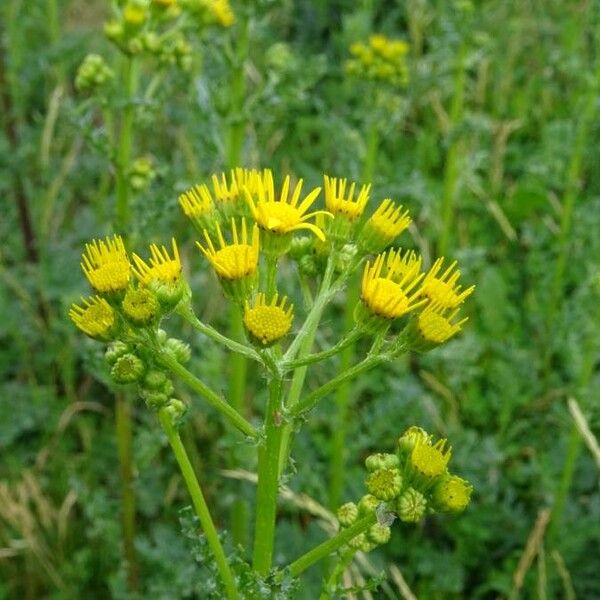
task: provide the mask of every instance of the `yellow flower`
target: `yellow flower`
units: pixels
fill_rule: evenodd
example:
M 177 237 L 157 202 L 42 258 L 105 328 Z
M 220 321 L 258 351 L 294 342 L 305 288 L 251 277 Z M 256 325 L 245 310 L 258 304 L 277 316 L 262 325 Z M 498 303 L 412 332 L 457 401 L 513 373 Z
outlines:
M 116 319 L 115 312 L 105 299 L 98 296 L 94 296 L 87 299 L 82 298 L 82 306 L 73 303 L 69 312 L 69 316 L 76 326 L 87 335 L 95 339 L 106 340 L 111 337 L 111 333 L 115 326 Z
M 469 504 L 473 488 L 467 481 L 455 475 L 447 475 L 437 482 L 433 491 L 433 498 L 439 510 L 457 513 L 464 511 Z
M 244 278 L 255 273 L 258 265 L 259 251 L 259 235 L 258 228 L 255 224 L 252 229 L 251 241 L 249 238 L 245 219 L 241 219 L 241 238 L 234 219 L 231 218 L 232 243 L 227 244 L 218 223 L 216 229 L 219 248 L 216 248 L 207 230 L 204 231 L 206 246 L 196 243 L 200 250 L 211 263 L 218 276 L 223 279 L 233 281 Z
M 314 224 L 306 221 L 320 214 L 330 214 L 326 211 L 317 211 L 307 214 L 305 213 L 315 201 L 321 190 L 320 186 L 314 189 L 300 202 L 303 180 L 299 180 L 290 197 L 290 175 L 286 176 L 278 200 L 275 195 L 273 176 L 271 170 L 265 170 L 263 177 L 258 181 L 258 185 L 255 195 L 246 187 L 244 189 L 247 201 L 253 216 L 260 228 L 270 233 L 282 236 L 297 230 L 308 229 L 324 242 L 325 238 L 323 231 Z
M 451 457 L 451 448 L 445 448 L 447 440 L 445 439 L 438 440 L 435 444 L 431 444 L 430 440 L 421 438 L 417 441 L 410 455 L 410 463 L 416 472 L 428 478 L 435 478 L 442 474 L 446 471 L 448 463 Z
M 196 185 L 180 195 L 178 200 L 183 213 L 196 225 L 205 227 L 207 223 L 207 219 L 213 212 L 214 204 L 208 188 L 205 184 L 200 185 Z
M 403 274 L 397 265 L 410 264 L 412 255 L 407 259 L 401 257 L 401 250 L 378 255 L 372 265 L 368 262 L 363 272 L 361 300 L 370 312 L 385 319 L 395 319 L 427 303 L 425 299 L 419 299 L 420 291 L 413 291 L 423 277 L 419 272 L 419 260 L 413 261 L 410 267 Z
M 127 287 L 130 277 L 130 263 L 121 236 L 115 235 L 112 239 L 108 237 L 103 240 L 94 240 L 90 243 L 86 244 L 81 265 L 85 275 L 94 289 L 102 293 L 121 291 Z
M 228 0 L 213 0 L 210 7 L 214 17 L 218 24 L 224 27 L 230 27 L 235 21 L 235 16 Z
M 151 256 L 148 264 L 136 254 L 132 254 L 135 265 L 132 269 L 139 281 L 145 285 L 149 285 L 152 281 L 157 281 L 162 283 L 175 284 L 180 280 L 182 268 L 179 252 L 174 237 L 172 243 L 173 256 L 172 259 L 166 247 L 155 244 L 150 245 Z
M 263 346 L 268 346 L 276 342 L 286 335 L 291 329 L 293 318 L 293 305 L 290 304 L 286 309 L 287 297 L 283 297 L 278 303 L 278 294 L 274 296 L 270 303 L 267 303 L 265 293 L 259 293 L 252 306 L 246 302 L 243 320 L 246 328 L 254 340 L 258 341 Z
M 346 178 L 342 179 L 333 178 L 325 175 L 324 179 L 325 203 L 327 210 L 335 216 L 340 215 L 346 217 L 349 221 L 353 222 L 360 218 L 363 213 L 369 198 L 370 185 L 363 185 L 355 200 L 355 195 L 356 183 L 352 182 L 346 194 L 346 190 L 348 182 Z
M 365 224 L 359 238 L 359 242 L 364 249 L 369 252 L 379 252 L 389 245 L 409 226 L 412 221 L 407 210 L 404 210 L 402 205 L 397 205 L 390 199 L 385 199 L 378 207 Z
M 432 301 L 437 303 L 441 306 L 447 308 L 455 307 L 462 303 L 474 290 L 476 286 L 472 286 L 461 292 L 461 286 L 457 284 L 460 275 L 460 271 L 456 269 L 457 263 L 455 260 L 440 276 L 439 274 L 445 259 L 442 257 L 437 259 L 425 277 L 421 287 L 421 293 Z
M 457 322 L 453 322 L 459 312 L 458 308 L 448 315 L 449 310 L 441 304 L 437 302 L 433 302 L 424 308 L 417 317 L 416 322 L 417 328 L 420 335 L 427 344 L 439 345 L 445 342 L 459 332 L 464 324 L 468 320 L 468 316 Z

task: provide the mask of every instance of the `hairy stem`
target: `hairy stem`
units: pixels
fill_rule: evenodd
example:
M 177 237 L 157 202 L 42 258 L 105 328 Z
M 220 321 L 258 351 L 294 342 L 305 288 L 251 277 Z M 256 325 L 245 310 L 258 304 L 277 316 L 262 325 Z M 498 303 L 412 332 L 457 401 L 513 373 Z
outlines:
M 269 398 L 265 420 L 266 443 L 259 448 L 258 467 L 258 481 L 256 501 L 256 518 L 253 557 L 253 568 L 262 575 L 267 575 L 271 567 L 274 542 L 277 499 L 278 494 L 280 445 L 282 440 L 282 423 L 281 419 L 282 405 L 282 384 L 280 379 L 272 379 L 269 386 Z
M 159 419 L 173 452 L 190 495 L 197 515 L 216 562 L 218 570 L 224 584 L 227 596 L 231 600 L 235 600 L 239 597 L 234 576 L 229 565 L 207 505 L 194 471 L 180 437 L 172 422 L 172 418 L 167 409 L 163 408 L 159 413 Z
M 131 156 L 133 137 L 134 105 L 134 98 L 137 88 L 137 67 L 134 57 L 128 56 L 123 56 L 121 83 L 125 99 L 125 105 L 123 109 L 116 155 L 116 225 L 118 230 L 123 233 L 128 233 L 130 219 L 129 188 L 128 172 Z

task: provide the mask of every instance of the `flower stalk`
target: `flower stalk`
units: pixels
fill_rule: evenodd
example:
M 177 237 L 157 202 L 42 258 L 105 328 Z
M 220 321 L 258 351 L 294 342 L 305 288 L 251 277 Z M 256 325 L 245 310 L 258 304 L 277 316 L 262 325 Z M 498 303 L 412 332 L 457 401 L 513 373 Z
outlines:
M 166 435 L 192 500 L 194 508 L 214 557 L 229 600 L 237 600 L 239 597 L 234 576 L 229 565 L 200 486 L 178 432 L 173 423 L 173 419 L 168 408 L 164 408 L 158 413 L 159 420 Z

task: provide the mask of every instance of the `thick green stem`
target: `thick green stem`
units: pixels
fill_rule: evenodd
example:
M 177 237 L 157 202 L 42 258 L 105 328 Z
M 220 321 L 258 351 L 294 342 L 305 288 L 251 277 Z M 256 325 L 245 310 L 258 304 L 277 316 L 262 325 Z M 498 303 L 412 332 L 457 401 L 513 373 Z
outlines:
M 329 257 L 319 292 L 300 331 L 286 353 L 283 359 L 284 364 L 294 359 L 298 352 L 301 359 L 311 352 L 319 322 L 324 309 L 330 298 L 330 288 L 334 270 L 335 259 L 333 250 Z M 287 396 L 285 405 L 286 409 L 295 406 L 299 401 L 307 370 L 307 365 L 295 369 Z M 289 456 L 293 424 L 285 423 L 283 430 L 279 461 L 279 468 L 280 474 L 285 469 Z
M 269 398 L 265 420 L 266 443 L 259 448 L 258 465 L 258 478 L 256 502 L 256 513 L 255 534 L 253 556 L 253 568 L 262 575 L 267 575 L 271 567 L 274 542 L 276 513 L 279 478 L 279 459 L 282 436 L 282 383 L 280 379 L 272 379 L 269 386 Z
M 137 88 L 137 67 L 134 57 L 124 55 L 123 60 L 121 79 L 121 86 L 123 91 L 125 104 L 123 109 L 116 156 L 116 221 L 117 229 L 123 233 L 128 233 L 130 218 L 128 170 L 131 157 L 134 114 L 134 98 Z
M 319 561 L 325 558 L 357 536 L 366 531 L 377 522 L 376 514 L 373 512 L 359 520 L 347 529 L 343 529 L 334 536 L 300 557 L 289 566 L 289 571 L 293 577 L 297 577 L 307 569 Z
M 192 500 L 194 508 L 214 557 L 221 577 L 224 584 L 227 596 L 231 600 L 239 598 L 233 573 L 229 565 L 207 505 L 195 474 L 179 435 L 173 424 L 168 408 L 164 408 L 159 413 L 159 419 L 171 447 Z
M 159 362 L 164 366 L 168 368 L 192 389 L 201 395 L 234 426 L 246 435 L 255 439 L 259 437 L 259 434 L 253 426 L 232 406 L 226 402 L 216 393 L 179 363 L 176 359 L 164 353 L 159 353 L 156 357 Z
M 116 394 L 115 418 L 116 438 L 122 491 L 121 498 L 123 541 L 123 549 L 126 566 L 127 584 L 130 592 L 136 592 L 138 585 L 138 566 L 135 548 L 136 500 L 133 485 L 132 427 L 132 409 L 131 404 L 124 394 Z
M 325 384 L 313 391 L 291 408 L 288 415 L 292 419 L 298 417 L 303 413 L 312 409 L 325 396 L 334 391 L 343 383 L 350 380 L 384 362 L 388 358 L 382 354 L 378 356 L 369 356 L 346 371 L 340 374 Z
M 466 45 L 462 43 L 457 53 L 454 80 L 454 87 L 452 103 L 450 114 L 450 124 L 451 128 L 449 134 L 453 137 L 448 148 L 445 165 L 441 216 L 442 220 L 438 251 L 441 256 L 445 255 L 449 250 L 452 231 L 455 225 L 455 200 L 459 175 L 459 166 L 463 143 L 456 130 L 462 121 L 464 109 L 464 102 L 466 78 Z
M 329 503 L 330 508 L 334 510 L 338 507 L 343 488 L 345 471 L 346 449 L 346 438 L 348 427 L 348 418 L 349 404 L 351 400 L 351 393 L 350 380 L 346 379 L 337 388 L 335 397 L 337 413 L 332 430 L 332 437 L 330 453 L 330 470 Z M 354 326 L 354 308 L 359 299 L 358 284 L 348 286 L 343 322 L 344 330 L 347 331 Z M 350 369 L 355 355 L 355 344 L 353 340 L 340 354 L 340 363 L 338 373 L 341 375 Z

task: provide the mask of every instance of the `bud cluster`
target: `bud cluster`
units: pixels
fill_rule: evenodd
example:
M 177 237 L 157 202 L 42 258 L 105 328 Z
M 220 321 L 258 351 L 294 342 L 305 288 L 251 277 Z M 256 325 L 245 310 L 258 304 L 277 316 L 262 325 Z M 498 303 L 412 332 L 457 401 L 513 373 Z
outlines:
M 365 464 L 369 473 L 365 481 L 367 492 L 357 504 L 350 502 L 343 505 L 337 511 L 338 520 L 341 528 L 348 528 L 361 518 L 376 511 L 397 516 L 402 522 L 419 523 L 428 514 L 439 512 L 458 513 L 466 509 L 470 501 L 472 486 L 465 480 L 449 472 L 447 467 L 451 456 L 451 449 L 447 447 L 445 439 L 435 441 L 432 436 L 420 428 L 412 426 L 400 437 L 395 453 L 376 453 L 367 457 Z M 388 542 L 390 535 L 390 526 L 378 518 L 378 523 L 362 534 L 353 539 L 350 545 L 363 551 L 369 551 L 376 546 Z
M 173 384 L 154 359 L 152 353 L 140 341 L 144 339 L 152 339 L 161 352 L 169 355 L 181 364 L 190 359 L 190 350 L 188 345 L 174 338 L 168 338 L 165 332 L 159 328 L 160 321 L 180 304 L 189 301 L 189 289 L 181 274 L 181 264 L 177 247 L 173 239 L 171 255 L 165 246 L 150 245 L 151 258 L 147 261 L 134 254 L 131 261 L 120 235 L 87 243 L 82 259 L 82 268 L 96 295 L 72 306 L 70 316 L 77 327 L 89 336 L 97 340 L 110 343 L 105 356 L 110 369 L 111 378 L 117 385 L 137 384 L 140 395 L 151 409 L 157 410 L 172 401 Z
M 75 86 L 78 91 L 83 92 L 92 93 L 113 81 L 114 77 L 114 72 L 106 63 L 103 57 L 97 54 L 89 54 L 84 59 L 78 69 L 75 80 Z
M 409 46 L 405 41 L 392 39 L 380 34 L 371 35 L 367 43 L 361 42 L 355 42 L 350 48 L 351 59 L 347 60 L 345 64 L 345 70 L 348 75 L 369 81 L 385 82 L 393 87 L 400 88 L 405 87 L 408 82 L 408 72 L 407 57 Z

